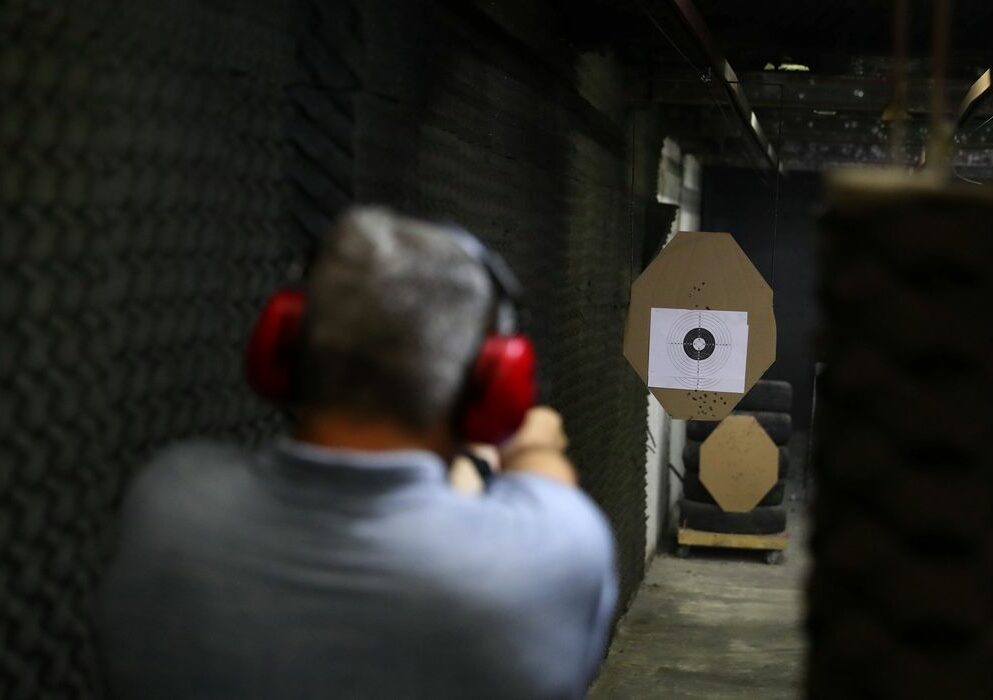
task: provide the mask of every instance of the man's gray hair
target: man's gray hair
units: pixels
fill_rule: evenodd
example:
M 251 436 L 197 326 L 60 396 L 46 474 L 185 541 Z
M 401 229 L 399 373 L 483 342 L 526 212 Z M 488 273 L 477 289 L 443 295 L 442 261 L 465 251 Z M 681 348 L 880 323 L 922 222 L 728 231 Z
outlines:
M 356 207 L 342 215 L 327 235 L 310 275 L 300 391 L 304 406 L 342 410 L 370 417 L 389 417 L 421 429 L 451 418 L 470 365 L 490 323 L 494 304 L 492 284 L 485 269 L 462 249 L 443 227 L 397 215 L 384 208 Z

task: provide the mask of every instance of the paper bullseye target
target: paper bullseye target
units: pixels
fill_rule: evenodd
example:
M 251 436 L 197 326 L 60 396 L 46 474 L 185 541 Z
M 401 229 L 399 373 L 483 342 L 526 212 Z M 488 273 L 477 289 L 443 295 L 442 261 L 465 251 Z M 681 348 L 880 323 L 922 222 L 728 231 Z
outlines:
M 649 360 L 649 386 L 655 388 L 668 388 L 713 391 L 743 392 L 748 338 L 747 312 L 652 308 L 651 313 Z
M 728 416 L 774 361 L 777 342 L 772 290 L 729 232 L 680 232 L 671 238 L 633 283 L 624 334 L 624 355 L 654 397 L 672 418 L 718 421 Z

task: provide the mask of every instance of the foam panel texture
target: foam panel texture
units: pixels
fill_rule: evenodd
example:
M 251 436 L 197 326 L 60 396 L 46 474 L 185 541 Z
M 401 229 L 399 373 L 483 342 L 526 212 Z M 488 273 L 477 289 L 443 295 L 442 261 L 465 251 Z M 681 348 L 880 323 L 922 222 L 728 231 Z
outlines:
M 250 396 L 242 377 L 243 342 L 264 297 L 301 268 L 313 228 L 351 194 L 351 111 L 327 72 L 335 63 L 312 49 L 340 28 L 329 26 L 326 3 L 156 1 L 48 3 L 13 0 L 0 6 L 0 144 L 5 156 L 0 181 L 0 427 L 0 698 L 96 697 L 100 686 L 91 620 L 93 592 L 113 545 L 115 511 L 130 473 L 158 446 L 189 435 L 213 435 L 255 443 L 279 429 L 281 417 Z M 312 138 L 300 124 L 335 124 Z

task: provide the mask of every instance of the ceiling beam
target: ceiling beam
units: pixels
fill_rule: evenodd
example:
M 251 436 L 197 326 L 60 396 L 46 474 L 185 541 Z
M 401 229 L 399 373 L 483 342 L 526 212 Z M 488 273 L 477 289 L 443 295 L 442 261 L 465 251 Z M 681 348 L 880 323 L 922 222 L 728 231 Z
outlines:
M 707 61 L 711 75 L 715 77 L 726 94 L 736 115 L 743 125 L 751 143 L 760 154 L 766 165 L 773 170 L 778 170 L 779 166 L 778 156 L 750 105 L 736 74 L 720 50 L 692 0 L 668 0 L 672 8 L 688 34 Z M 646 9 L 649 18 L 665 36 L 664 30 Z
M 754 109 L 778 110 L 781 104 L 784 110 L 802 110 L 830 112 L 864 112 L 880 115 L 892 99 L 892 87 L 889 80 L 884 78 L 762 71 L 742 74 L 739 86 Z M 713 104 L 713 96 L 707 86 L 694 79 L 670 79 L 657 76 L 652 85 L 652 102 L 674 105 L 704 106 Z M 930 79 L 913 79 L 908 84 L 908 111 L 913 115 L 925 115 L 929 113 Z M 948 82 L 948 99 L 950 104 L 958 104 L 970 89 L 970 82 L 960 80 Z M 984 104 L 969 116 L 993 112 L 993 105 Z

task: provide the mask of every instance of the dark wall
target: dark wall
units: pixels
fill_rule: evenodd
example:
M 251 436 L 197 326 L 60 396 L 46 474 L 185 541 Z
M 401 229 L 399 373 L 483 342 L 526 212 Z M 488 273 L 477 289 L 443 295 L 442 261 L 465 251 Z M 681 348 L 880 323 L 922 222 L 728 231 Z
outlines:
M 702 230 L 731 232 L 741 247 L 774 290 L 774 305 L 778 332 L 777 359 L 765 377 L 790 381 L 794 389 L 793 419 L 796 428 L 807 429 L 810 423 L 815 358 L 814 339 L 819 307 L 816 292 L 815 219 L 820 200 L 820 175 L 813 173 L 799 172 L 781 176 L 777 208 L 775 177 L 764 178 L 751 169 L 709 167 L 703 173 Z
M 313 224 L 350 196 L 349 108 L 332 95 L 329 73 L 349 73 L 324 8 L 305 2 L 155 0 L 34 3 L 16 0 L 0 5 L 3 176 L 0 191 L 0 520 L 0 697 L 89 697 L 99 693 L 91 622 L 92 596 L 113 542 L 115 509 L 128 478 L 149 453 L 169 441 L 200 434 L 248 442 L 260 441 L 280 429 L 280 416 L 251 396 L 243 380 L 241 359 L 248 330 L 264 298 L 299 269 Z M 303 132 L 304 106 L 320 125 L 338 114 L 346 139 L 337 147 Z M 321 198 L 304 207 L 300 199 L 308 188 Z M 315 44 L 328 48 L 315 59 Z M 323 183 L 338 181 L 337 194 Z
M 643 563 L 645 390 L 620 354 L 623 323 L 653 172 L 658 135 L 621 107 L 622 71 L 605 57 L 574 55 L 544 3 L 502 3 L 500 16 L 488 3 L 406 3 L 336 0 L 192 0 L 72 3 L 13 0 L 0 6 L 0 86 L 4 94 L 0 191 L 0 546 L 0 697 L 90 697 L 100 690 L 91 625 L 92 595 L 113 545 L 115 508 L 134 468 L 163 443 L 197 434 L 256 443 L 281 429 L 280 416 L 250 395 L 241 376 L 244 338 L 266 294 L 299 274 L 327 222 L 349 201 L 385 202 L 412 213 L 461 222 L 507 255 L 528 288 L 530 324 L 541 354 L 547 397 L 563 410 L 582 480 L 616 526 L 625 599 L 640 581 Z

